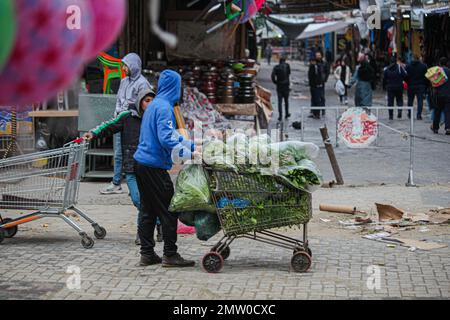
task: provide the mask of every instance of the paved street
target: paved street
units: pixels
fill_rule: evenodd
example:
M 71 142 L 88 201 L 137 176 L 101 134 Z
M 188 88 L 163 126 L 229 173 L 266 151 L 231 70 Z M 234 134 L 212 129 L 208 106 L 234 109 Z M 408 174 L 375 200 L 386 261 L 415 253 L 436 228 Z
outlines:
M 427 298 L 432 299 L 450 299 L 450 225 L 428 225 L 426 231 L 417 226 L 410 230 L 400 231 L 398 237 L 435 241 L 448 247 L 429 251 L 417 250 L 413 252 L 404 247 L 363 239 L 364 228 L 344 228 L 338 221 L 352 218 L 342 214 L 321 213 L 318 209 L 320 203 L 356 206 L 374 215 L 374 202 L 394 205 L 408 212 L 419 213 L 438 207 L 450 207 L 450 173 L 448 169 L 449 145 L 417 141 L 415 179 L 418 187 L 410 188 L 404 186 L 408 176 L 409 143 L 401 141 L 398 134 L 383 131 L 380 145 L 384 148 L 352 151 L 342 146 L 336 151 L 347 186 L 318 190 L 313 196 L 314 217 L 309 226 L 310 246 L 313 252 L 313 264 L 310 272 L 301 275 L 290 271 L 292 252 L 246 240 L 238 241 L 231 246 L 231 255 L 222 273 L 211 275 L 204 272 L 200 266 L 201 258 L 217 240 L 217 236 L 206 243 L 198 241 L 194 235 L 179 237 L 180 253 L 199 262 L 195 268 L 180 270 L 163 269 L 159 266 L 144 268 L 135 267 L 139 257 L 138 247 L 134 245 L 136 212 L 127 195 L 101 196 L 98 192 L 104 183 L 82 182 L 80 194 L 80 206 L 108 230 L 106 240 L 97 240 L 94 249 L 84 250 L 76 233 L 61 220 L 41 220 L 22 226 L 14 239 L 7 239 L 0 246 L 0 299 L 399 299 Z M 318 128 L 322 122 L 308 119 L 306 138 L 320 144 Z M 334 179 L 326 154 L 323 149 L 317 162 L 326 180 Z M 417 134 L 450 142 L 450 137 L 432 135 L 429 129 L 430 120 L 417 123 Z M 310 104 L 308 99 L 292 99 L 293 120 L 299 120 L 298 106 Z M 259 79 L 266 87 L 273 88 L 268 81 L 270 70 L 264 65 Z M 301 84 L 304 79 L 304 67 L 294 64 L 294 76 Z M 389 122 L 396 129 L 407 130 L 408 120 Z M 280 230 L 283 234 L 300 236 L 300 230 Z M 299 132 L 290 127 L 288 132 L 289 138 L 299 138 Z M 299 85 L 298 91 L 309 97 L 307 87 Z M 80 288 L 72 287 L 76 282 L 77 271 L 80 271 Z M 327 101 L 338 100 L 330 88 Z M 326 120 L 330 128 L 334 125 L 330 112 Z M 86 232 L 92 235 L 92 229 L 83 222 Z M 15 217 L 17 213 L 8 211 L 4 216 Z M 159 244 L 157 249 L 160 254 L 163 247 Z M 378 93 L 377 99 L 382 101 L 382 94 Z
M 325 201 L 340 204 L 352 203 L 368 211 L 373 211 L 373 202 L 393 203 L 406 210 L 425 210 L 440 201 L 443 205 L 442 195 L 446 195 L 447 206 L 450 191 L 448 187 L 431 187 L 411 188 L 391 186 L 386 187 L 321 189 L 314 196 L 315 215 L 310 225 L 310 240 L 313 253 L 313 266 L 308 274 L 299 274 L 290 272 L 289 262 L 291 258 L 290 252 L 246 240 L 237 241 L 231 248 L 232 253 L 222 273 L 214 275 L 206 274 L 198 264 L 195 268 L 183 270 L 168 270 L 158 267 L 139 268 L 134 266 L 138 260 L 138 249 L 133 243 L 135 232 L 135 213 L 126 195 L 108 197 L 95 195 L 101 184 L 83 183 L 80 206 L 103 224 L 109 230 L 106 240 L 97 240 L 94 249 L 86 250 L 81 247 L 77 235 L 60 220 L 44 220 L 23 226 L 15 238 L 4 242 L 0 247 L 0 299 L 236 299 L 335 299 L 439 298 L 450 298 L 450 248 L 411 252 L 403 247 L 390 248 L 383 243 L 362 239 L 362 231 L 339 228 L 338 220 L 346 219 L 346 215 L 318 213 L 318 204 Z M 193 236 L 180 236 L 179 241 L 181 253 L 199 262 L 214 242 L 202 243 Z M 402 233 L 402 237 L 433 240 L 450 245 L 449 225 L 443 226 L 430 226 L 427 233 L 412 231 Z M 69 290 L 66 285 L 71 275 L 66 272 L 71 265 L 80 268 L 81 289 Z M 367 288 L 368 268 L 373 265 L 380 273 L 380 287 L 376 291 Z M 291 235 L 300 234 L 298 230 L 280 230 Z M 330 222 L 325 224 L 319 218 L 328 218 Z M 88 232 L 92 234 L 92 230 L 85 225 Z M 163 250 L 159 244 L 158 251 Z

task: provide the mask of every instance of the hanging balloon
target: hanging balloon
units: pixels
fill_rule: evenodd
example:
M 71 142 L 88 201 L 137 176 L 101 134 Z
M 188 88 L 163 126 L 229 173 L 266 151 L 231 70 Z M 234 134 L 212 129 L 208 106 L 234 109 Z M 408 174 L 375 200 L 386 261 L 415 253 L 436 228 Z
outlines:
M 93 17 L 93 25 L 95 36 L 91 37 L 92 41 L 92 45 L 86 56 L 87 60 L 94 58 L 103 50 L 107 49 L 117 38 L 122 28 L 125 21 L 127 9 L 127 2 L 124 0 L 90 0 Z
M 2 0 L 0 3 L 0 39 L 1 43 L 0 48 L 0 72 L 9 56 L 13 47 L 15 38 L 16 28 L 15 14 L 14 9 L 14 3 L 10 0 Z
M 258 11 L 261 9 L 265 2 L 265 0 L 255 0 L 255 3 Z
M 92 24 L 90 6 L 83 0 L 15 0 L 16 12 L 17 32 L 15 45 L 9 59 L 0 75 L 0 105 L 15 105 L 19 106 L 44 101 L 54 96 L 73 82 L 79 74 L 83 65 L 85 56 L 90 47 L 89 36 L 92 30 Z

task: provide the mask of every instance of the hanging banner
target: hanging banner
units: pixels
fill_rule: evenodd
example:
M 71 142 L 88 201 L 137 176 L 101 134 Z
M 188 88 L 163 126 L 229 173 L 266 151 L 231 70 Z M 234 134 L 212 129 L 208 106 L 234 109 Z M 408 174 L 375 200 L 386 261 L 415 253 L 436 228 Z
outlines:
M 378 120 L 376 116 L 368 113 L 362 108 L 350 108 L 344 112 L 339 121 L 338 126 L 338 135 L 341 141 L 343 141 L 348 148 L 365 148 L 371 145 L 376 140 L 378 133 Z

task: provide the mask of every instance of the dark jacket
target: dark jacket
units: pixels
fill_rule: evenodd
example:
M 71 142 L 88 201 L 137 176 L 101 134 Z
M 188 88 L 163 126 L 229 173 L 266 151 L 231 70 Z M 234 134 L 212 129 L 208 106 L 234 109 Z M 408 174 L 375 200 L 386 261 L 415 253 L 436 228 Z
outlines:
M 429 83 L 425 76 L 427 72 L 427 66 L 421 62 L 419 61 L 413 61 L 406 67 L 407 77 L 406 79 L 408 86 L 409 89 L 420 89 L 425 90 Z
M 398 64 L 394 63 L 396 64 L 392 64 L 386 68 L 385 68 L 384 72 L 383 87 L 389 91 L 390 90 L 403 90 L 403 81 L 406 79 L 407 75 L 406 70 Z
M 291 72 L 290 65 L 284 62 L 283 62 L 278 65 L 274 67 L 271 78 L 272 78 L 273 83 L 277 85 L 277 89 L 283 88 L 289 88 L 290 84 L 290 78 Z
M 113 136 L 115 134 L 120 132 L 121 134 L 122 157 L 123 161 L 123 171 L 126 173 L 136 173 L 136 163 L 133 157 L 138 147 L 139 143 L 140 132 L 142 115 L 142 111 L 137 109 L 134 104 L 129 106 L 128 110 L 120 113 L 117 117 L 103 123 L 91 131 L 95 139 L 99 139 Z M 149 94 L 155 95 L 152 90 L 142 90 L 138 96 L 139 105 L 144 98 Z
M 448 79 L 444 84 L 439 87 L 436 88 L 436 95 L 438 99 L 443 98 L 448 101 L 450 101 L 450 69 L 446 68 L 448 67 L 443 67 Z
M 322 66 L 318 64 L 310 64 L 308 74 L 309 85 L 311 88 L 315 88 L 324 86 L 325 82 L 324 74 L 322 68 Z

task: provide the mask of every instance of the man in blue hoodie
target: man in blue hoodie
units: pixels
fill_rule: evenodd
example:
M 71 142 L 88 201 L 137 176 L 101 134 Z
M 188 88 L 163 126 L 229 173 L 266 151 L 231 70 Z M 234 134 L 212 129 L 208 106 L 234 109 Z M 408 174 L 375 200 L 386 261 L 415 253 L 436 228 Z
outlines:
M 139 265 L 144 266 L 162 263 L 164 267 L 189 267 L 194 266 L 196 262 L 183 259 L 177 252 L 177 216 L 170 213 L 168 209 L 174 193 L 174 187 L 168 171 L 173 167 L 173 161 L 178 161 L 182 159 L 192 159 L 192 155 L 195 150 L 194 143 L 184 138 L 176 130 L 176 121 L 174 113 L 174 106 L 181 98 L 181 76 L 173 70 L 164 70 L 160 76 L 157 95 L 144 114 L 141 127 L 140 143 L 134 157 L 137 162 L 136 175 L 141 198 L 143 213 L 138 229 L 141 245 L 141 259 Z M 162 260 L 155 252 L 154 232 L 157 217 L 161 220 L 164 245 L 164 255 Z
M 122 59 L 124 69 L 126 76 L 121 82 L 117 97 L 116 107 L 114 117 L 116 117 L 123 112 L 128 110 L 131 105 L 135 105 L 137 102 L 139 92 L 142 92 L 146 90 L 152 90 L 153 88 L 147 80 L 142 74 L 142 62 L 139 56 L 135 53 L 130 53 Z M 103 194 L 118 194 L 123 193 L 121 186 L 122 174 L 122 154 L 121 133 L 114 134 L 114 176 L 110 185 L 100 192 Z

